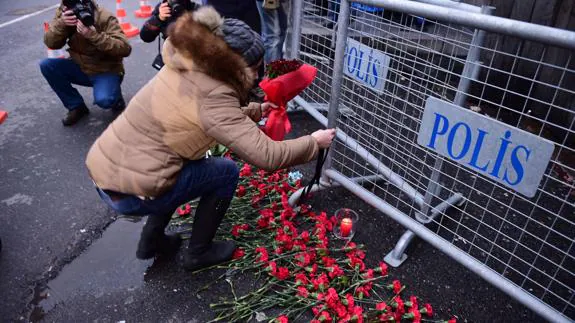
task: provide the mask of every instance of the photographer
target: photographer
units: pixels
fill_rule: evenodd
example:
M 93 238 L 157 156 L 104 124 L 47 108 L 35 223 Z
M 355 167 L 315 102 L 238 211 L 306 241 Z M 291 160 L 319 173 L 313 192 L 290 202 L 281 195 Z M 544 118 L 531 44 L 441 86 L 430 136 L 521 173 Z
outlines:
M 167 36 L 167 27 L 184 13 L 195 10 L 200 6 L 190 0 L 164 0 L 157 4 L 150 18 L 145 23 L 140 32 L 140 36 L 143 41 L 147 43 L 153 42 L 159 35 L 161 33 L 164 40 Z
M 71 126 L 90 113 L 82 97 L 72 84 L 93 87 L 94 103 L 104 109 L 110 109 L 116 112 L 121 112 L 125 106 L 120 87 L 124 75 L 123 58 L 129 56 L 131 52 L 131 47 L 119 24 L 118 20 L 109 11 L 100 7 L 92 0 L 64 0 L 61 7 L 57 9 L 55 17 L 50 24 L 49 29 L 45 34 L 44 41 L 47 47 L 53 49 L 59 49 L 68 44 L 69 48 L 70 59 L 45 59 L 40 62 L 40 68 L 43 75 L 69 112 L 62 121 L 64 126 Z
M 165 235 L 165 229 L 177 207 L 197 197 L 201 197 L 195 213 L 189 245 L 184 255 L 184 267 L 189 270 L 195 270 L 230 260 L 236 247 L 233 241 L 213 241 L 215 234 L 233 198 L 239 178 L 239 171 L 235 162 L 225 158 L 205 158 L 205 152 L 219 143 L 228 147 L 244 160 L 260 168 L 274 170 L 308 162 L 317 157 L 319 149 L 328 147 L 334 138 L 335 130 L 321 130 L 293 140 L 273 141 L 262 132 L 255 123 L 273 106 L 269 103 L 248 103 L 246 98 L 264 54 L 262 38 L 242 21 L 235 19 L 222 19 L 212 7 L 203 7 L 178 19 L 170 29 L 162 51 L 167 65 L 134 96 L 127 108 L 103 133 L 92 146 L 87 157 L 86 164 L 100 196 L 108 205 L 119 213 L 131 215 L 149 215 L 142 232 L 136 256 L 141 259 L 176 253 L 180 243 L 179 237 Z

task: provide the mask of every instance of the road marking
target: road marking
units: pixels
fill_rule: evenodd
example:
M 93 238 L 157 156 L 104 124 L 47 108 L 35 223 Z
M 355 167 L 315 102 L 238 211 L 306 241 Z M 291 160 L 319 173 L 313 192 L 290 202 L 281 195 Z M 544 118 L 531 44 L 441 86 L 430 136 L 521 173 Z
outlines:
M 10 25 L 26 19 L 43 13 L 47 11 L 55 9 L 59 7 L 60 5 L 61 4 L 57 4 L 52 6 L 35 12 L 30 14 L 25 15 L 7 22 L 0 24 L 0 29 Z

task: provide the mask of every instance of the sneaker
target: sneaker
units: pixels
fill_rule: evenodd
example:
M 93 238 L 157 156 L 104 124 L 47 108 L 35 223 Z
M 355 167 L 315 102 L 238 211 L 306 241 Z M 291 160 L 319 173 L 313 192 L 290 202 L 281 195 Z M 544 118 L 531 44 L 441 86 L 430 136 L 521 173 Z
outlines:
M 74 109 L 69 111 L 66 116 L 62 121 L 63 125 L 67 127 L 69 126 L 73 126 L 75 124 L 90 113 L 88 108 L 84 104 Z

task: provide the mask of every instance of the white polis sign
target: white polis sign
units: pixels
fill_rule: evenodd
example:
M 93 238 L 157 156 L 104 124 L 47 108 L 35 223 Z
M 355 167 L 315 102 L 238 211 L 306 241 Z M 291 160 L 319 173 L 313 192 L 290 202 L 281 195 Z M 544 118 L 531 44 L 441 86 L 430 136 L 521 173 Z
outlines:
M 383 91 L 386 79 L 388 74 L 390 62 L 390 57 L 386 55 L 382 52 L 367 46 L 348 37 L 345 51 L 346 53 L 344 65 L 344 73 L 350 77 L 371 89 L 379 92 Z
M 497 120 L 490 118 L 430 96 L 427 101 L 418 137 L 418 144 L 428 148 L 445 157 L 449 158 L 502 184 L 528 197 L 534 197 L 549 162 L 554 149 L 554 143 L 530 133 L 508 125 Z

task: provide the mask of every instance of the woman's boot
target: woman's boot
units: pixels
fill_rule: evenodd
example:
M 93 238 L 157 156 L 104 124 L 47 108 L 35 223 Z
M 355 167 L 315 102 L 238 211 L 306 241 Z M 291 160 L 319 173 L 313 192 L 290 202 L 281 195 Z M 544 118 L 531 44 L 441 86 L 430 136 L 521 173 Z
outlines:
M 141 236 L 136 254 L 138 259 L 149 259 L 158 256 L 172 256 L 176 254 L 181 244 L 181 238 L 176 235 L 165 235 L 165 229 L 168 225 L 171 219 L 172 213 L 165 215 L 155 215 L 153 214 L 149 215 L 145 225 L 142 230 Z
M 193 271 L 211 266 L 231 260 L 236 247 L 234 241 L 212 241 L 220 224 L 222 221 L 231 202 L 231 198 L 219 198 L 214 195 L 210 195 L 201 198 L 197 209 L 195 213 L 191 236 L 188 248 L 185 253 L 183 259 L 183 265 L 185 269 Z

